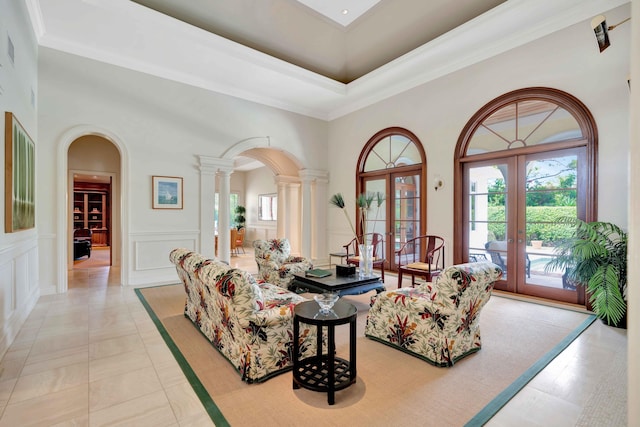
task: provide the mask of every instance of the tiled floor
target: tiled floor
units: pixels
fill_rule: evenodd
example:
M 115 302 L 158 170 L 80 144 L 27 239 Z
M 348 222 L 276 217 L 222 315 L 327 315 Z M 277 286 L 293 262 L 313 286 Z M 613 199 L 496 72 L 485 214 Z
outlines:
M 118 269 L 103 267 L 70 271 L 68 293 L 61 295 L 42 296 L 1 362 L 0 385 L 0 426 L 107 425 L 146 426 L 205 426 L 213 424 L 132 289 L 120 287 Z M 593 404 L 603 383 L 603 375 L 618 375 L 619 389 L 626 388 L 626 332 L 605 326 L 596 322 L 531 382 L 488 423 L 492 426 L 531 426 L 622 425 L 620 420 L 610 417 L 596 421 L 597 414 L 585 419 L 583 409 Z M 255 273 L 253 253 L 232 257 L 231 264 Z M 621 398 L 609 395 L 606 407 L 626 407 L 624 393 Z M 610 368 L 613 361 L 625 365 L 612 374 Z

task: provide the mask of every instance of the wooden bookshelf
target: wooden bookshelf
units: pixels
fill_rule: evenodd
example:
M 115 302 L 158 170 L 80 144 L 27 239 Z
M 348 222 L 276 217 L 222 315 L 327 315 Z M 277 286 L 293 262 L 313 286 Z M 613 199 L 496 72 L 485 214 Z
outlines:
M 97 246 L 110 246 L 110 186 L 107 184 L 96 184 L 75 182 L 74 186 L 73 205 L 73 223 L 74 229 L 83 228 L 91 229 L 92 233 L 92 245 Z

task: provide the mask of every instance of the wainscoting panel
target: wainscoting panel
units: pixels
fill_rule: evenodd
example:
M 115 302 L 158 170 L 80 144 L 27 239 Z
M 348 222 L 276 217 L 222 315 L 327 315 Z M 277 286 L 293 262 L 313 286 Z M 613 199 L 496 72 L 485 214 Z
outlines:
M 129 284 L 135 286 L 145 286 L 157 284 L 177 282 L 177 276 L 174 265 L 169 261 L 169 254 L 174 249 L 180 247 L 198 251 L 199 245 L 199 230 L 189 230 L 188 231 L 135 233 L 130 235 L 132 244 L 132 269 L 129 273 Z
M 277 237 L 277 229 L 275 224 L 271 226 L 253 225 L 247 227 L 247 233 L 245 237 L 245 246 L 252 246 L 253 240 L 266 240 L 273 239 Z
M 39 270 L 38 285 L 40 289 L 40 294 L 45 295 L 56 294 L 58 290 L 60 275 L 67 275 L 67 270 L 73 268 L 73 244 L 70 242 L 65 254 L 68 262 L 64 264 L 64 271 L 58 272 L 59 252 L 57 248 L 57 236 L 52 233 L 48 234 L 40 234 L 38 237 L 38 262 Z
M 0 327 L 0 357 L 4 354 L 13 341 L 20 328 L 30 313 L 38 299 L 40 294 L 38 286 L 38 250 L 35 239 L 26 239 L 9 246 L 0 251 Z

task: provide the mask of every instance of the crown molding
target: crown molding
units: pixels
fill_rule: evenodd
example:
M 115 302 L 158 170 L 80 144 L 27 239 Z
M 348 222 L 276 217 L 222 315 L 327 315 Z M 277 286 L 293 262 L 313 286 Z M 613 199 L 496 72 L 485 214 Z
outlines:
M 457 28 L 346 85 L 210 33 L 127 0 L 27 0 L 28 9 L 38 42 L 43 46 L 212 91 L 323 120 L 332 120 L 525 44 L 629 2 L 624 0 L 510 0 Z

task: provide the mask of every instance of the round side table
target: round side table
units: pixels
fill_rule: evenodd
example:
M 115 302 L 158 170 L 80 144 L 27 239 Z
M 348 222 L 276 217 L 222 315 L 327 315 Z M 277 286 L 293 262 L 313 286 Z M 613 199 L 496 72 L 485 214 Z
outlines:
M 332 406 L 335 402 L 335 391 L 341 390 L 356 382 L 356 327 L 357 309 L 354 305 L 339 299 L 334 306 L 332 312 L 326 315 L 320 313 L 318 304 L 314 301 L 303 302 L 295 306 L 293 324 L 294 329 L 293 344 L 293 388 L 298 389 L 302 387 L 314 391 L 327 392 L 328 404 Z M 315 355 L 299 360 L 299 344 L 300 322 L 317 326 L 317 351 Z M 349 361 L 335 356 L 335 326 L 349 323 L 350 328 Z M 327 333 L 327 354 L 322 354 L 323 331 L 326 327 Z

